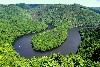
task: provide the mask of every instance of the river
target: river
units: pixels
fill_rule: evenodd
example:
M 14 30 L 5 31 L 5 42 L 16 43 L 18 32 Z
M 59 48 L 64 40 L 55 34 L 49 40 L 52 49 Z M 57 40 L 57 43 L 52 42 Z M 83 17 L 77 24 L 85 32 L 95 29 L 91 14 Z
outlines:
M 32 34 L 28 34 L 21 37 L 15 40 L 14 45 L 14 47 L 18 54 L 19 52 L 20 56 L 24 56 L 26 58 L 31 58 L 33 56 L 39 57 L 44 56 L 49 56 L 50 54 L 57 53 L 55 54 L 60 53 L 63 55 L 66 55 L 70 53 L 71 52 L 76 53 L 79 45 L 80 45 L 81 41 L 81 37 L 79 32 L 80 28 L 73 28 L 69 30 L 68 31 L 68 36 L 64 43 L 62 43 L 62 45 L 52 50 L 43 52 L 34 50 L 32 47 L 31 41 L 32 37 L 38 34 L 39 33 Z M 42 31 L 38 33 L 44 32 Z

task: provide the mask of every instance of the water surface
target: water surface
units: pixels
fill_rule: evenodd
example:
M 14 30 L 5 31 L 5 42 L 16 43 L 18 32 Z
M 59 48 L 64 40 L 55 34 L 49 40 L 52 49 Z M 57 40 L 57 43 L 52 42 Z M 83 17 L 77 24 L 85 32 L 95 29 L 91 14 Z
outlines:
M 39 57 L 44 56 L 49 56 L 52 52 L 52 54 L 55 53 L 61 53 L 62 55 L 66 55 L 70 53 L 71 52 L 76 53 L 79 45 L 81 42 L 81 37 L 79 33 L 80 28 L 73 28 L 69 30 L 68 31 L 68 38 L 66 39 L 64 43 L 62 43 L 62 45 L 50 51 L 43 52 L 39 51 L 33 50 L 31 42 L 31 40 L 33 36 L 38 34 L 39 33 L 32 34 L 28 34 L 21 37 L 16 40 L 15 39 L 14 46 L 14 47 L 17 52 L 18 53 L 22 56 L 27 57 L 25 58 L 29 58 L 33 56 Z

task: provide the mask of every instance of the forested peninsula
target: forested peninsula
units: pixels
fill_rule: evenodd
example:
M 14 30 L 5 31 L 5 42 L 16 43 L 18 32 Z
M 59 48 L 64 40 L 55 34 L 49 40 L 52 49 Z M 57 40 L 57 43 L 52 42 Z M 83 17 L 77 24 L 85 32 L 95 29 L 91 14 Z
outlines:
M 27 4 L 21 3 L 19 4 L 14 4 L 4 5 L 0 4 L 0 67 L 93 67 L 100 67 L 100 14 L 94 11 L 100 8 L 94 9 L 86 7 L 79 4 L 69 4 L 71 5 L 63 4 Z M 21 57 L 19 53 L 18 54 L 14 48 L 14 41 L 18 38 L 27 34 L 34 33 L 32 34 L 39 32 L 43 30 L 46 30 L 46 31 L 40 33 L 32 37 L 31 42 L 33 49 L 34 50 L 43 51 L 43 52 L 57 48 L 67 39 L 68 35 L 68 30 L 69 30 L 75 27 L 81 27 L 80 31 L 81 39 L 81 44 L 80 44 L 76 53 L 77 54 L 72 53 L 72 52 L 65 56 L 59 53 L 57 54 L 51 54 L 50 56 L 46 56 L 38 57 L 38 58 L 34 56 L 30 58 L 26 58 L 22 56 Z M 47 30 L 48 26 L 47 24 L 50 24 L 56 27 L 52 28 L 54 29 Z

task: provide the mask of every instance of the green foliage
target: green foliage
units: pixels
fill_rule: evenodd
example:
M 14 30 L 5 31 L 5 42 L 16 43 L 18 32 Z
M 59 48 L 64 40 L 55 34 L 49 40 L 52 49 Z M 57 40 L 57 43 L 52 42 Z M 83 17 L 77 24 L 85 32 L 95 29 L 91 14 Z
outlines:
M 54 54 L 50 55 L 50 59 L 51 58 L 54 60 L 58 62 L 61 67 L 80 67 L 84 66 L 85 61 L 80 57 L 82 56 L 77 55 L 73 55 L 75 54 L 71 53 L 67 55 L 65 56 L 67 57 L 65 57 L 59 53 L 58 54 Z
M 62 23 L 63 25 L 63 22 L 67 22 L 69 24 L 73 25 L 74 27 L 77 26 L 98 26 L 100 24 L 100 20 L 99 19 L 100 15 L 95 13 L 96 12 L 94 12 L 90 10 L 86 7 L 76 4 L 68 5 L 63 4 L 62 6 L 62 4 L 58 4 L 54 5 L 55 4 L 52 4 L 48 5 L 41 5 L 37 7 L 38 8 L 31 10 L 33 11 L 32 14 L 33 14 L 35 19 L 39 19 L 38 20 L 43 22 L 50 23 L 54 24 L 56 26 L 60 25 Z
M 1 34 L 0 39 L 4 42 L 12 43 L 17 37 L 18 37 L 22 35 L 27 34 L 32 32 L 33 33 L 38 32 L 47 28 L 47 25 L 46 24 L 42 22 L 38 22 L 37 24 L 37 22 L 33 22 L 32 16 L 26 11 L 14 5 L 11 5 L 7 6 L 1 6 L 0 9 L 1 7 L 0 18 L 1 18 L 0 21 L 0 36 Z
M 58 61 L 55 61 L 52 59 L 48 57 L 44 56 L 40 58 L 32 58 L 31 61 L 31 65 L 34 67 L 59 67 L 58 63 L 56 62 Z
M 62 27 L 58 27 L 51 30 L 48 30 L 35 36 L 33 36 L 32 41 L 33 48 L 36 50 L 47 51 L 45 50 L 50 50 L 59 46 L 59 44 L 60 46 L 62 42 L 63 43 L 67 37 L 67 29 L 65 29 Z
M 92 57 L 94 52 L 100 48 L 100 34 L 99 36 L 100 31 L 97 31 L 93 30 L 89 32 L 89 30 L 85 31 L 82 31 L 83 36 L 82 37 L 83 42 L 81 44 L 76 55 L 72 54 L 67 55 L 66 57 L 60 54 L 51 54 L 50 57 L 42 56 L 44 57 L 39 58 L 35 58 L 34 55 L 31 59 L 27 59 L 25 58 L 20 56 L 15 50 L 13 46 L 13 43 L 15 39 L 23 35 L 30 33 L 34 33 L 44 30 L 48 27 L 45 23 L 50 23 L 55 26 L 57 26 L 57 27 L 51 30 L 46 31 L 37 35 L 33 37 L 32 42 L 34 42 L 33 45 L 36 45 L 38 43 L 42 45 L 42 49 L 43 51 L 47 49 L 43 48 L 44 46 L 48 47 L 46 45 L 50 44 L 48 49 L 46 50 L 54 48 L 56 45 L 56 47 L 62 43 L 67 37 L 67 30 L 74 27 L 81 26 L 96 26 L 98 27 L 100 23 L 100 15 L 95 13 L 95 12 L 88 10 L 87 8 L 76 4 L 72 5 L 60 5 L 62 4 L 54 5 L 41 5 L 35 8 L 34 8 L 30 9 L 30 8 L 28 5 L 23 4 L 17 5 L 18 6 L 11 4 L 13 5 L 0 5 L 0 67 L 88 67 L 92 66 L 96 67 L 100 67 L 100 62 L 98 61 L 93 61 Z M 28 8 L 29 10 L 24 10 Z M 40 49 L 40 46 L 37 47 Z M 43 46 L 42 44 L 41 42 L 43 42 Z M 44 39 L 45 41 L 45 42 L 43 41 Z M 34 44 L 35 42 L 36 44 Z M 47 40 L 49 41 L 46 41 Z M 37 42 L 38 41 L 40 42 Z
M 0 66 L 3 67 L 3 66 L 8 67 L 70 67 L 79 66 L 77 67 L 82 66 L 84 65 L 84 61 L 79 55 L 75 55 L 71 53 L 72 54 L 70 54 L 65 57 L 59 53 L 57 54 L 51 54 L 50 57 L 44 56 L 40 58 L 33 57 L 30 59 L 25 59 L 24 57 L 20 57 L 19 54 L 15 53 L 17 52 L 14 52 L 13 46 L 9 46 L 11 45 L 7 43 L 6 44 L 1 43 L 3 44 L 0 44 Z
M 81 56 L 83 59 L 87 61 L 86 65 L 89 66 L 94 65 L 92 66 L 97 66 L 98 63 L 100 63 L 99 61 L 100 61 L 99 57 L 100 59 L 100 51 L 99 53 L 100 49 L 100 37 L 99 33 L 100 35 L 100 30 L 98 29 L 83 29 L 82 31 L 81 29 L 82 37 L 82 42 L 80 46 L 79 47 L 77 54 Z M 99 64 L 98 66 L 100 66 Z M 96 62 L 97 62 L 97 63 L 96 64 Z
M 100 7 L 89 7 L 89 9 L 95 12 L 100 14 Z

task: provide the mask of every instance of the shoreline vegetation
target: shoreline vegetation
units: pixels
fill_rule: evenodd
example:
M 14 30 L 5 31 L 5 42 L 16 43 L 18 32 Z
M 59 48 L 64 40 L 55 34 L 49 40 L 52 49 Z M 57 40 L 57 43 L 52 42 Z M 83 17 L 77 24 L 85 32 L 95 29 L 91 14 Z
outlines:
M 54 4 L 46 5 L 39 5 L 35 7 L 34 8 L 32 4 L 31 7 L 27 4 L 23 4 L 15 5 L 17 4 L 4 5 L 0 4 L 0 67 L 39 67 L 78 67 L 90 67 L 88 66 L 100 67 L 100 49 L 100 31 L 92 30 L 83 30 L 81 31 L 82 35 L 82 41 L 76 54 L 71 53 L 65 56 L 61 55 L 60 53 L 56 54 L 51 54 L 48 58 L 47 56 L 43 56 L 39 58 L 37 58 L 34 56 L 29 59 L 20 56 L 15 50 L 13 46 L 13 43 L 16 38 L 22 35 L 27 34 L 33 32 L 33 33 L 38 32 L 49 27 L 45 24 L 48 23 L 50 23 L 55 26 L 57 26 L 58 27 L 52 30 L 55 31 L 59 33 L 60 35 L 59 37 L 61 38 L 57 39 L 56 38 L 58 35 L 53 34 L 52 31 L 47 31 L 44 33 L 42 33 L 33 37 L 32 41 L 35 43 L 37 43 L 39 37 L 40 40 L 44 34 L 51 35 L 51 39 L 50 40 L 54 39 L 56 43 L 57 42 L 57 44 L 61 43 L 65 38 L 64 36 L 68 35 L 67 34 L 66 31 L 71 28 L 76 27 L 82 26 L 83 27 L 100 27 L 100 14 L 99 14 L 88 9 L 88 8 L 78 4 L 66 5 L 67 4 L 61 5 L 62 4 L 52 5 Z M 33 39 L 37 36 L 37 40 Z M 64 35 L 62 39 L 60 36 Z M 52 37 L 54 36 L 55 38 L 53 39 Z M 49 36 L 47 36 L 48 38 L 49 41 Z M 57 41 L 58 39 L 59 41 L 58 43 Z M 45 38 L 42 38 L 43 39 L 45 40 Z M 46 42 L 47 43 L 50 41 Z M 42 49 L 45 50 L 47 49 Z M 62 30 L 63 28 L 63 32 Z M 33 45 L 35 45 L 34 43 Z M 64 34 L 61 34 L 62 33 Z M 37 42 L 34 42 L 35 41 Z M 41 42 L 40 43 L 41 45 Z M 40 50 L 40 47 L 39 48 Z
M 33 36 L 31 42 L 34 49 L 37 50 L 43 51 L 50 50 L 54 48 L 59 47 L 61 44 L 62 43 L 64 42 L 68 35 L 67 36 L 67 31 L 69 30 L 62 28 L 64 27 L 57 27 L 51 30 L 48 30 L 42 33 L 40 33 L 35 36 Z

